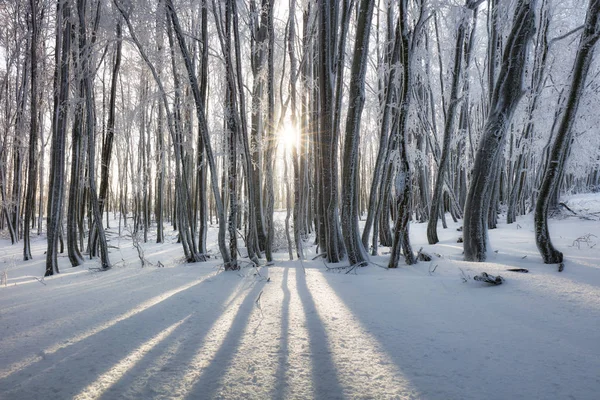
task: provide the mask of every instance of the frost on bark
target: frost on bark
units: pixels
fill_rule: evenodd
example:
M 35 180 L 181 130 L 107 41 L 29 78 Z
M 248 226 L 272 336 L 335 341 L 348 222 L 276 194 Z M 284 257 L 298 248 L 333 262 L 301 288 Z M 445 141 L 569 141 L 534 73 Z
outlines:
M 66 139 L 67 106 L 69 91 L 69 56 L 71 41 L 70 0 L 57 3 L 57 29 L 54 80 L 54 106 L 52 124 L 52 146 L 50 166 L 50 176 L 48 200 L 47 244 L 45 277 L 59 272 L 57 258 L 59 238 L 61 227 L 64 191 Z
M 188 79 L 191 87 L 194 100 L 197 119 L 199 123 L 199 128 L 203 136 L 206 147 L 207 159 L 211 174 L 211 184 L 215 201 L 219 221 L 218 244 L 224 263 L 229 264 L 231 257 L 225 242 L 226 221 L 224 207 L 218 189 L 216 167 L 208 133 L 208 126 L 204 111 L 204 105 L 194 67 L 187 47 L 182 29 L 176 12 L 172 0 L 166 0 L 165 2 L 169 16 L 173 25 L 173 29 L 178 41 L 180 50 L 187 72 Z M 186 179 L 181 179 L 184 187 L 181 194 L 186 196 L 187 201 L 190 197 Z M 190 260 L 199 261 L 204 257 L 198 254 L 193 254 Z M 193 231 L 190 236 L 193 238 L 194 234 Z M 179 163 L 183 162 L 180 158 Z
M 403 66 L 402 85 L 399 97 L 400 103 L 400 108 L 398 116 L 398 127 L 395 140 L 398 151 L 398 169 L 395 184 L 395 210 L 396 214 L 393 232 L 393 239 L 390 259 L 388 264 L 388 268 L 397 268 L 402 250 L 406 264 L 411 265 L 417 262 L 413 253 L 409 235 L 409 221 L 412 213 L 411 200 L 412 193 L 411 184 L 411 170 L 409 162 L 407 149 L 408 145 L 408 114 L 412 96 L 411 89 L 413 52 L 416 46 L 416 42 L 421 29 L 424 15 L 424 8 L 421 4 L 418 19 L 412 31 L 409 31 L 408 20 L 408 5 L 406 0 L 400 0 L 399 5 L 399 21 L 401 40 L 400 60 Z
M 365 99 L 364 86 L 368 57 L 368 47 L 374 2 L 370 0 L 362 0 L 359 9 L 353 60 L 352 64 L 349 103 L 346 126 L 346 132 L 344 144 L 342 181 L 348 183 L 342 192 L 341 222 L 342 232 L 349 261 L 353 265 L 366 260 L 367 255 L 360 237 L 358 222 L 358 188 L 356 184 L 358 175 L 358 148 L 360 140 L 360 122 Z
M 30 22 L 31 32 L 30 53 L 31 65 L 30 69 L 31 79 L 30 110 L 30 117 L 29 156 L 29 163 L 25 211 L 23 231 L 24 243 L 24 260 L 28 260 L 32 258 L 30 242 L 31 220 L 35 213 L 35 188 L 37 177 L 37 153 L 39 128 L 38 123 L 38 65 L 39 25 L 43 18 L 44 14 L 43 10 L 39 13 L 39 0 L 30 0 Z
M 560 120 L 540 188 L 536 204 L 534 217 L 536 244 L 544 262 L 548 264 L 563 263 L 563 254 L 553 246 L 548 229 L 547 214 L 551 199 L 556 191 L 567 159 L 569 146 L 572 139 L 573 127 L 577 111 L 593 56 L 595 46 L 600 34 L 599 20 L 600 16 L 600 0 L 590 0 L 583 32 L 581 36 L 571 75 L 571 84 Z
M 471 181 L 465 205 L 464 230 L 464 258 L 468 261 L 485 261 L 487 248 L 487 233 L 488 215 L 492 192 L 494 188 L 494 169 L 501 154 L 507 129 L 515 109 L 522 95 L 522 81 L 527 56 L 528 44 L 533 34 L 535 21 L 534 8 L 535 0 L 519 0 L 516 7 L 512 25 L 504 50 L 501 67 L 495 85 L 490 106 L 490 111 L 486 121 L 474 163 Z
M 393 102 L 396 98 L 397 89 L 395 84 L 398 68 L 389 68 L 389 72 L 384 85 L 383 108 L 380 126 L 379 148 L 375 163 L 370 189 L 367 216 L 362 235 L 362 241 L 365 248 L 367 248 L 369 237 L 374 226 L 373 241 L 373 255 L 376 255 L 378 230 L 377 227 L 377 220 L 378 210 L 381 206 L 379 199 L 382 186 L 384 181 L 382 171 L 385 167 L 387 169 L 386 162 L 388 151 L 388 147 L 390 122 L 393 106 Z M 397 64 L 399 58 L 401 43 L 401 36 L 399 32 L 399 26 L 397 24 L 394 37 L 391 32 L 388 34 L 394 38 L 394 43 L 387 61 L 390 67 Z M 391 8 L 388 13 L 390 21 L 388 23 L 390 31 L 394 30 L 391 19 Z
M 531 92 L 527 108 L 527 112 L 529 119 L 523 127 L 520 137 L 515 140 L 515 149 L 521 149 L 516 161 L 514 162 L 511 175 L 510 173 L 508 178 L 513 180 L 508 199 L 508 206 L 506 214 L 508 224 L 515 222 L 518 213 L 520 215 L 525 213 L 524 206 L 519 206 L 522 202 L 528 177 L 528 168 L 531 163 L 532 151 L 527 145 L 531 146 L 535 122 L 533 116 L 538 107 L 541 102 L 541 96 L 544 85 L 548 77 L 546 73 L 548 53 L 549 54 L 548 34 L 550 23 L 550 17 L 547 2 L 548 1 L 544 0 L 541 7 L 539 22 L 536 34 L 534 60 L 531 77 Z
M 443 187 L 449 167 L 450 146 L 454 132 L 455 120 L 460 97 L 459 88 L 463 71 L 463 62 L 466 58 L 468 63 L 468 55 L 465 57 L 466 48 L 465 41 L 466 32 L 469 21 L 475 14 L 473 11 L 479 2 L 475 2 L 471 0 L 467 0 L 458 29 L 455 47 L 453 76 L 450 95 L 444 128 L 444 136 L 441 156 L 439 161 L 438 170 L 433 192 L 433 195 L 427 228 L 427 236 L 429 244 L 434 244 L 439 242 L 437 231 L 437 223 L 440 213 L 443 213 L 442 201 Z M 465 70 L 469 67 L 466 65 Z
M 344 252 L 339 222 L 337 178 L 337 135 L 334 124 L 334 64 L 333 55 L 335 48 L 335 36 L 333 32 L 335 20 L 331 10 L 335 10 L 330 0 L 319 0 L 319 59 L 318 76 L 320 113 L 319 120 L 317 159 L 320 178 L 320 184 L 318 194 L 320 203 L 319 207 L 320 229 L 319 236 L 323 235 L 325 240 L 325 251 L 329 262 L 335 263 L 339 262 Z
M 88 39 L 86 27 L 85 12 L 86 0 L 77 0 L 77 6 L 79 21 L 79 47 L 81 58 L 82 83 L 85 95 L 85 124 L 88 143 L 88 192 L 94 227 L 97 235 L 101 261 L 101 267 L 105 270 L 111 268 L 108 252 L 108 248 L 102 220 L 102 216 L 99 205 L 96 186 L 95 163 L 95 133 L 96 125 L 94 111 L 93 88 L 93 71 L 91 67 L 91 48 L 95 39 Z M 96 18 L 99 18 L 100 8 L 100 3 L 97 3 Z M 95 31 L 98 21 L 96 21 L 92 37 L 95 38 Z M 92 249 L 89 250 L 93 253 Z

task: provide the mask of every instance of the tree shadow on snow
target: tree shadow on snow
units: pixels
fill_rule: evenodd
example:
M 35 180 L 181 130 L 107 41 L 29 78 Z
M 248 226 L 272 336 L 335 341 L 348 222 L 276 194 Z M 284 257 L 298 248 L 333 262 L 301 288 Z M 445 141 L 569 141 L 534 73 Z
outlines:
M 309 336 L 309 342 L 312 365 L 312 379 L 316 398 L 331 399 L 340 399 L 344 398 L 342 389 L 337 374 L 337 368 L 332 357 L 332 350 L 323 322 L 318 314 L 314 299 L 308 288 L 305 273 L 296 269 L 296 286 L 298 293 L 306 318 L 306 325 Z
M 190 317 L 193 310 L 186 306 L 202 300 L 208 295 L 213 296 L 216 302 L 223 301 L 228 295 L 227 291 L 215 292 L 204 287 L 212 280 L 206 279 L 180 291 L 112 324 L 105 327 L 101 324 L 88 335 L 84 335 L 80 340 L 76 335 L 69 338 L 56 338 L 57 344 L 63 343 L 57 350 L 47 353 L 39 352 L 34 360 L 4 379 L 0 380 L 0 393 L 9 398 L 66 398 L 76 396 L 103 376 L 110 373 L 118 365 L 123 363 L 124 358 L 152 341 L 169 327 L 173 327 L 172 335 L 180 329 L 178 323 Z M 148 349 L 140 360 L 135 360 L 142 365 L 127 366 L 126 372 L 109 385 L 115 384 L 122 386 L 119 382 L 123 379 L 127 382 L 132 380 L 134 375 L 144 375 L 143 365 L 150 363 L 151 359 L 156 357 L 172 338 L 166 337 L 165 343 L 157 342 L 156 353 L 152 346 L 146 345 Z M 210 317 L 218 317 L 218 311 Z
M 241 302 L 228 330 L 227 331 L 223 340 L 211 361 L 195 380 L 188 393 L 184 393 L 184 397 L 190 399 L 200 399 L 217 397 L 219 391 L 223 386 L 223 377 L 228 372 L 233 360 L 237 353 L 243 337 L 258 296 L 264 286 L 264 282 L 256 285 L 246 294 L 245 299 Z

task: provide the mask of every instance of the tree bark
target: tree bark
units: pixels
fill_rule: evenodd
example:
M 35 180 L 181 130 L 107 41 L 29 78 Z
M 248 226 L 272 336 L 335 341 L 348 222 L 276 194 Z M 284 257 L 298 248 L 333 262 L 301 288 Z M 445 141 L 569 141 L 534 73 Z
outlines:
M 557 190 L 559 179 L 567 160 L 569 147 L 572 139 L 573 130 L 572 130 L 589 69 L 592 62 L 596 43 L 600 35 L 600 0 L 590 0 L 587 11 L 584 28 L 579 44 L 571 75 L 571 83 L 566 102 L 560 120 L 540 188 L 536 204 L 534 217 L 536 244 L 545 264 L 563 263 L 563 254 L 553 246 L 548 228 L 547 215 L 552 196 Z
M 365 99 L 364 89 L 369 49 L 369 42 L 371 22 L 374 6 L 374 1 L 368 0 L 362 0 L 358 12 L 358 17 L 351 74 L 351 79 L 349 99 L 349 106 L 347 116 L 343 158 L 343 176 L 342 181 L 350 185 L 342 191 L 341 224 L 342 232 L 349 261 L 353 265 L 365 261 L 368 257 L 360 237 L 358 221 L 358 188 L 356 184 L 359 172 L 358 155 L 360 139 L 361 118 Z
M 535 1 L 519 0 L 517 4 L 511 29 L 504 51 L 501 68 L 495 85 L 490 109 L 474 162 L 472 177 L 465 205 L 464 232 L 464 258 L 468 261 L 485 261 L 487 254 L 487 221 L 493 187 L 494 168 L 501 153 L 507 128 L 516 107 L 522 95 L 522 80 L 530 38 L 533 34 L 535 17 L 534 13 Z
M 65 144 L 67 112 L 67 105 L 69 93 L 69 56 L 71 41 L 70 1 L 57 2 L 57 31 L 55 59 L 56 63 L 54 75 L 54 104 L 52 130 L 52 146 L 50 166 L 50 176 L 48 200 L 47 243 L 45 276 L 49 276 L 59 272 L 57 256 L 59 238 L 61 227 L 64 190 L 65 158 L 66 148 Z
M 43 8 L 40 14 L 38 10 L 39 4 L 39 0 L 30 0 L 31 35 L 30 46 L 30 55 L 31 63 L 30 72 L 31 76 L 30 80 L 31 84 L 30 103 L 30 124 L 29 149 L 29 163 L 26 200 L 23 234 L 24 240 L 24 261 L 32 259 L 30 240 L 31 222 L 35 215 L 35 188 L 37 180 L 37 159 L 38 133 L 39 129 L 38 122 L 38 103 L 39 99 L 38 90 L 38 57 L 39 35 L 39 25 L 43 19 Z

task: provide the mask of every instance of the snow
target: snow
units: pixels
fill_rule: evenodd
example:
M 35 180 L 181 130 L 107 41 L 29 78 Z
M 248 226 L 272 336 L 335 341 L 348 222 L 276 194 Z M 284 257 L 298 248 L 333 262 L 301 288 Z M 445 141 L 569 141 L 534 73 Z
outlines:
M 490 231 L 491 255 L 486 263 L 463 262 L 457 223 L 438 230 L 441 242 L 433 247 L 426 244 L 425 224 L 411 224 L 413 247 L 434 254 L 433 261 L 389 270 L 373 265 L 347 273 L 327 271 L 321 261 L 286 261 L 286 254 L 277 254 L 278 260 L 271 266 L 244 269 L 239 273 L 221 272 L 218 260 L 193 264 L 182 263 L 182 249 L 171 236 L 167 244 L 144 243 L 145 257 L 156 266 L 159 260 L 165 267 L 150 266 L 142 268 L 130 240 L 112 237 L 111 260 L 116 266 L 108 272 L 91 272 L 99 261 L 89 259 L 83 267 L 71 268 L 65 255 L 60 256 L 61 274 L 41 280 L 44 267 L 45 238 L 36 238 L 33 243 L 34 261 L 21 262 L 22 247 L 0 241 L 0 274 L 6 271 L 7 285 L 0 288 L 0 398 L 5 399 L 148 399 L 187 398 L 191 399 L 342 398 L 406 399 L 597 399 L 600 388 L 600 248 L 600 226 L 596 212 L 600 210 L 600 195 L 577 195 L 565 200 L 570 209 L 589 218 L 569 216 L 549 222 L 554 244 L 565 253 L 565 269 L 560 274 L 555 266 L 543 265 L 534 244 L 532 216 Z M 482 271 L 506 278 L 501 286 L 488 286 L 471 278 Z M 529 268 L 529 273 L 506 272 L 506 268 Z M 386 266 L 386 254 L 371 260 Z M 309 260 L 315 249 L 306 249 Z

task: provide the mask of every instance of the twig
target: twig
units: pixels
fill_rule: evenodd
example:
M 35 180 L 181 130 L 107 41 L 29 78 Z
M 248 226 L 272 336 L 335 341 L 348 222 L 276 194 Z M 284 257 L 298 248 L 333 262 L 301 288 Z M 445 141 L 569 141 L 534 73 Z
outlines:
M 431 264 L 433 263 L 430 263 L 429 270 L 429 275 L 433 275 L 433 273 L 435 273 L 436 268 L 437 270 L 438 265 L 437 263 L 433 269 L 432 271 L 431 268 Z
M 36 280 L 46 286 L 48 285 L 44 282 L 43 278 L 34 277 Z

